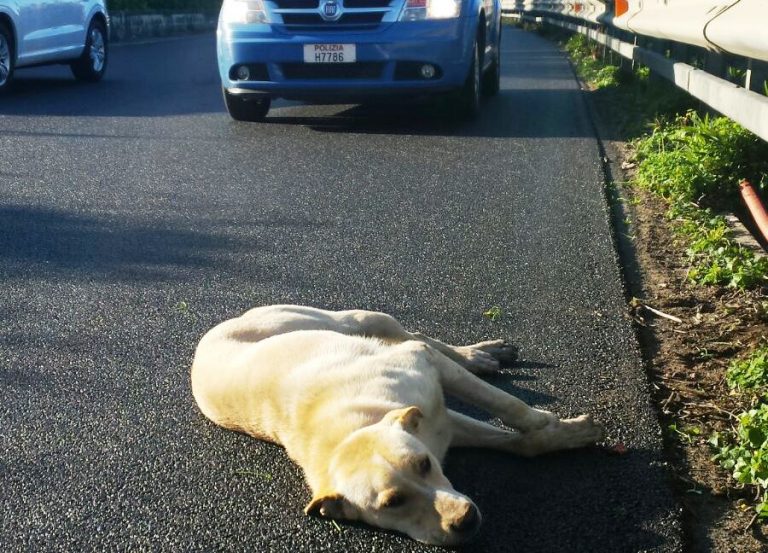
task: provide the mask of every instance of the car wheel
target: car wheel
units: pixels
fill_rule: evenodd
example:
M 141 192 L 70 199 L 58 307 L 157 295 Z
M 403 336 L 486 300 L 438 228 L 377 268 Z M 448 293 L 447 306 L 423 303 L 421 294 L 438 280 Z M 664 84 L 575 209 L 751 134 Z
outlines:
M 11 31 L 4 25 L 0 23 L 0 92 L 6 91 L 9 87 L 12 79 L 14 68 L 14 50 L 13 37 Z
M 500 91 L 500 55 L 500 36 L 499 41 L 493 61 L 483 76 L 482 87 L 482 91 L 485 96 L 494 96 Z
M 476 40 L 473 47 L 472 62 L 466 80 L 458 95 L 459 113 L 465 117 L 474 117 L 479 112 L 480 106 L 481 84 L 481 63 L 478 44 Z
M 70 64 L 71 69 L 75 77 L 79 80 L 90 82 L 96 82 L 101 80 L 106 70 L 108 58 L 108 42 L 105 27 L 99 20 L 93 20 L 90 25 L 86 37 L 86 43 L 82 55 L 76 60 Z
M 229 93 L 226 89 L 223 89 L 223 94 L 226 107 L 229 114 L 233 119 L 239 121 L 254 122 L 263 121 L 269 111 L 271 104 L 271 100 L 268 96 L 246 95 L 237 95 Z

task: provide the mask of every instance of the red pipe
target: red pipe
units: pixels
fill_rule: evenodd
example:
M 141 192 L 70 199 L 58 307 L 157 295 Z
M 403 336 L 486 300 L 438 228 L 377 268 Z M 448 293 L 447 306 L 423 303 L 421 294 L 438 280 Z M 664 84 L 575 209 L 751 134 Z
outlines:
M 757 194 L 750 182 L 746 180 L 742 180 L 739 185 L 741 194 L 754 220 L 766 241 L 768 241 L 768 215 Z

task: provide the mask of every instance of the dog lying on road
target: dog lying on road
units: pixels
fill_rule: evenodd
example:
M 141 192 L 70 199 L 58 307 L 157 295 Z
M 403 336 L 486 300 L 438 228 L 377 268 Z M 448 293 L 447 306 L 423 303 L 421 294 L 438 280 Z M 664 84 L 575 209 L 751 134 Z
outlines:
M 334 519 L 361 520 L 373 526 L 397 530 L 425 543 L 454 546 L 474 536 L 482 519 L 474 502 L 454 489 L 440 468 L 448 447 L 481 447 L 498 449 L 525 456 L 584 446 L 603 439 L 603 429 L 587 415 L 562 421 L 550 412 L 535 409 L 475 376 L 497 370 L 501 362 L 513 360 L 517 351 L 500 339 L 457 348 L 423 335 L 407 332 L 394 318 L 382 313 L 357 310 L 334 312 L 299 306 L 281 305 L 256 308 L 216 326 L 203 337 L 196 351 L 191 376 L 193 393 L 201 412 L 218 425 L 284 446 L 289 456 L 302 467 L 313 495 L 304 512 Z M 517 431 L 508 431 L 449 410 L 444 404 L 444 392 L 488 411 Z

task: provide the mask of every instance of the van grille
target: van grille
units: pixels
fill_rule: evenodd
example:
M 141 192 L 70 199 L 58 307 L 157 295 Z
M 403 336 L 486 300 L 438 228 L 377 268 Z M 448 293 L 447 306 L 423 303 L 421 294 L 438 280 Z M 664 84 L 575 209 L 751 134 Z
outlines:
M 318 13 L 289 13 L 283 14 L 283 21 L 286 26 L 318 27 L 322 30 L 348 29 L 351 27 L 363 27 L 378 26 L 382 19 L 383 13 L 372 12 L 360 13 L 356 12 L 343 14 L 338 21 L 332 22 L 326 22 Z
M 325 16 L 326 0 L 268 0 L 267 4 L 271 12 L 279 17 L 275 18 L 278 25 L 281 21 L 285 30 L 297 32 L 320 31 L 339 32 L 352 31 L 375 30 L 385 21 L 393 21 L 396 16 L 396 11 L 399 7 L 398 0 L 335 0 L 337 14 L 334 18 Z

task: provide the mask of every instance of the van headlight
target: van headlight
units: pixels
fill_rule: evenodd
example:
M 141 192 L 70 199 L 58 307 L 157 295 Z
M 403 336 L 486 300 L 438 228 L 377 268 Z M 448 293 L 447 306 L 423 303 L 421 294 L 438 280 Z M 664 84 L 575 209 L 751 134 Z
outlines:
M 220 16 L 221 20 L 224 24 L 247 24 L 268 23 L 269 21 L 262 0 L 224 0 L 222 7 Z
M 414 21 L 436 19 L 449 19 L 459 17 L 461 10 L 461 0 L 407 0 L 400 18 L 401 21 Z

